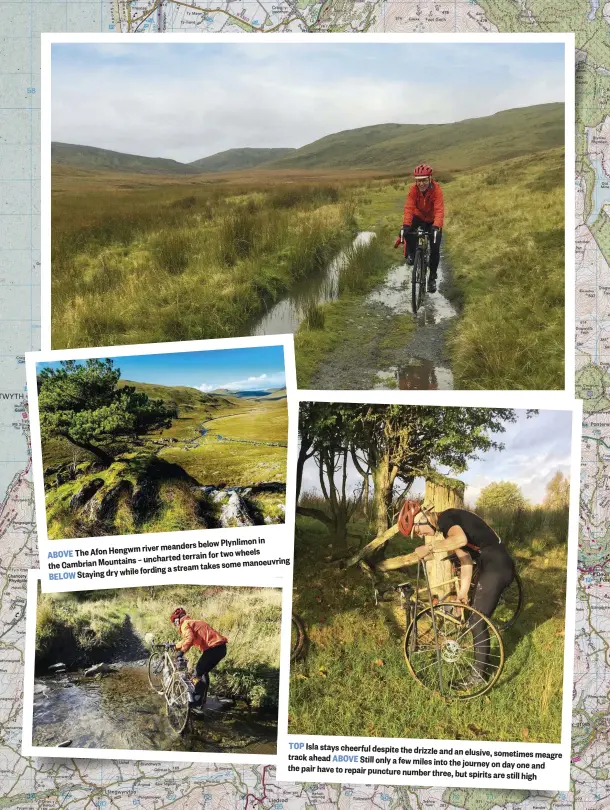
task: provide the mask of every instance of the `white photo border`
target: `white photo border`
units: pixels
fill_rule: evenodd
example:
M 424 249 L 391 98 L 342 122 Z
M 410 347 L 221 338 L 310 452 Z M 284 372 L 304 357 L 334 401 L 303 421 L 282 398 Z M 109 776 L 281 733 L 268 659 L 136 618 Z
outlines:
M 42 33 L 41 38 L 41 322 L 41 343 L 43 350 L 51 350 L 51 190 L 52 44 L 135 44 L 161 45 L 174 43 L 197 44 L 238 44 L 242 47 L 273 47 L 294 44 L 347 44 L 364 46 L 368 44 L 462 44 L 475 45 L 488 43 L 552 43 L 564 45 L 564 103 L 565 121 L 564 136 L 565 152 L 564 165 L 565 193 L 564 216 L 565 239 L 564 350 L 564 392 L 572 396 L 575 384 L 575 300 L 575 199 L 574 186 L 575 144 L 575 34 L 571 32 L 555 33 L 501 33 L 381 34 L 364 32 L 356 34 L 326 33 L 277 33 L 272 37 L 245 37 L 241 34 L 228 34 L 164 33 L 163 37 L 150 33 Z
M 47 757 L 64 759 L 71 758 L 125 760 L 218 763 L 277 765 L 277 754 L 159 751 L 132 749 L 67 748 L 33 745 L 33 719 L 36 631 L 38 585 L 41 581 L 40 571 L 32 569 L 28 570 L 27 588 L 25 655 L 23 703 L 22 752 L 24 756 Z M 287 622 L 290 637 L 291 594 L 284 581 L 277 580 L 266 584 L 227 583 L 227 587 L 250 587 L 273 588 L 282 591 L 281 645 L 286 637 L 285 626 Z M 162 577 L 141 586 L 178 584 L 203 586 L 209 583 L 192 582 L 169 583 Z M 278 712 L 277 737 L 276 750 L 279 751 L 281 731 Z M 280 706 L 283 698 L 282 691 L 285 687 L 280 680 L 279 695 Z M 280 676 L 283 663 L 280 656 Z
M 552 402 L 545 396 L 529 394 L 525 403 L 521 392 L 505 392 L 501 397 L 492 392 L 414 392 L 403 393 L 382 391 L 354 392 L 306 391 L 299 390 L 299 402 L 313 401 L 346 403 L 418 405 L 454 407 L 494 407 L 563 411 L 572 412 L 571 443 L 570 495 L 566 586 L 561 742 L 557 744 L 455 740 L 414 740 L 419 743 L 433 747 L 442 743 L 464 746 L 479 745 L 490 751 L 532 751 L 562 753 L 562 758 L 549 763 L 537 782 L 524 784 L 527 790 L 569 790 L 570 782 L 572 698 L 575 636 L 581 443 L 583 403 L 560 393 L 554 395 Z M 297 742 L 342 745 L 372 744 L 381 746 L 402 743 L 412 738 L 354 737 L 294 734 L 288 732 L 290 662 L 290 627 L 283 625 L 282 654 L 280 678 L 285 703 L 280 703 L 279 725 L 283 732 L 279 736 L 277 776 L 280 780 L 309 782 L 326 781 L 349 784 L 420 785 L 421 778 L 327 774 L 313 772 L 304 776 L 288 771 L 289 744 Z M 490 784 L 473 779 L 450 780 L 426 776 L 424 782 L 429 786 L 517 789 L 524 789 L 523 781 Z M 292 593 L 293 583 L 286 582 L 285 587 Z M 293 578 L 294 564 L 287 575 Z
M 247 533 L 253 537 L 262 536 L 267 540 L 265 558 L 273 559 L 278 554 L 290 561 L 290 566 L 263 566 L 255 568 L 247 567 L 166 574 L 165 582 L 170 583 L 177 578 L 180 582 L 200 584 L 203 575 L 207 584 L 247 584 L 255 577 L 258 584 L 269 583 L 284 575 L 284 570 L 292 565 L 295 505 L 293 497 L 298 423 L 298 411 L 293 336 L 290 334 L 207 340 L 33 352 L 26 352 L 26 373 L 31 441 L 31 451 L 40 565 L 43 592 L 85 590 L 93 588 L 113 588 L 119 584 L 116 579 L 52 579 L 49 567 L 49 551 L 60 552 L 74 548 L 78 544 L 94 540 L 96 547 L 130 547 L 139 537 L 144 542 L 179 543 L 222 536 L 228 540 L 242 538 Z M 178 354 L 192 352 L 223 351 L 272 346 L 283 347 L 288 417 L 285 516 L 284 524 L 232 528 L 143 533 L 90 538 L 52 540 L 48 538 L 42 452 L 36 376 L 36 363 L 74 359 L 135 357 L 158 354 Z M 155 578 L 156 573 L 121 576 L 120 585 L 134 587 L 147 584 Z

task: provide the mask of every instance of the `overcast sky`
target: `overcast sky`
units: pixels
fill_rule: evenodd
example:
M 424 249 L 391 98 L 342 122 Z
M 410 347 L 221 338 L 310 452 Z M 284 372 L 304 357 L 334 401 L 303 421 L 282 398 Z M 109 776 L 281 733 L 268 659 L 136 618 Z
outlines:
M 510 481 L 517 484 L 528 501 L 533 504 L 540 504 L 545 497 L 546 486 L 558 470 L 570 479 L 571 427 L 571 413 L 564 411 L 541 410 L 539 414 L 528 419 L 524 411 L 517 411 L 517 423 L 507 425 L 506 433 L 494 435 L 495 439 L 505 444 L 505 449 L 501 451 L 493 450 L 481 455 L 478 460 L 470 462 L 468 470 L 455 476 L 466 483 L 465 500 L 467 504 L 474 505 L 481 490 L 491 482 Z M 319 492 L 318 472 L 314 462 L 310 460 L 305 467 L 302 491 L 313 490 Z M 423 494 L 423 480 L 419 479 L 413 483 L 412 494 Z M 352 469 L 349 482 L 352 487 L 361 483 L 361 477 Z M 442 470 L 450 475 L 452 471 Z
M 514 44 L 432 43 L 379 44 L 272 43 L 256 37 L 244 44 L 187 43 L 176 44 L 64 43 L 52 45 L 52 140 L 187 162 L 235 147 L 299 147 L 337 131 L 384 123 L 445 123 L 493 114 L 501 110 L 564 100 L 563 45 L 547 43 Z

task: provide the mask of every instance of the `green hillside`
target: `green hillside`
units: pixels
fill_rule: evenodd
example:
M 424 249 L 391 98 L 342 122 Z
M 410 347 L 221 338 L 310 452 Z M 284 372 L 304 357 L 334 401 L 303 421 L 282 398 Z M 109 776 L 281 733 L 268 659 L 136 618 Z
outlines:
M 297 150 L 289 148 L 239 148 L 227 150 L 192 162 L 187 165 L 199 171 L 210 172 L 217 172 L 236 171 L 242 169 L 250 169 L 288 155 Z
M 123 153 L 96 147 L 53 142 L 51 149 L 51 159 L 53 164 L 65 165 L 78 168 L 88 169 L 160 174 L 194 174 L 198 171 L 190 166 L 171 159 L 155 158 Z
M 52 143 L 52 163 L 76 168 L 144 173 L 189 174 L 250 170 L 365 169 L 408 171 L 416 162 L 427 161 L 442 171 L 457 171 L 537 152 L 562 145 L 564 141 L 564 104 L 552 103 L 502 111 L 489 116 L 445 124 L 383 124 L 342 131 L 325 137 L 298 149 L 280 148 L 245 148 L 231 149 L 185 164 L 172 160 L 131 155 L 93 147 Z
M 405 172 L 419 162 L 423 161 L 433 164 L 435 168 L 448 171 L 469 169 L 477 166 L 537 152 L 562 145 L 564 141 L 564 104 L 554 103 L 503 111 L 490 116 L 441 125 L 410 125 L 388 124 L 345 131 L 328 136 L 298 150 L 293 154 L 265 165 L 265 169 L 361 168 L 392 169 Z
M 119 386 L 132 386 L 152 399 L 161 399 L 177 409 L 170 426 L 149 433 L 131 441 L 117 441 L 102 448 L 114 459 L 106 467 L 91 453 L 60 437 L 45 441 L 42 446 L 48 531 L 51 538 L 84 537 L 278 523 L 284 521 L 287 429 L 286 401 L 243 400 L 230 395 L 205 393 L 185 386 L 166 386 L 120 380 Z M 239 495 L 230 488 L 239 488 Z

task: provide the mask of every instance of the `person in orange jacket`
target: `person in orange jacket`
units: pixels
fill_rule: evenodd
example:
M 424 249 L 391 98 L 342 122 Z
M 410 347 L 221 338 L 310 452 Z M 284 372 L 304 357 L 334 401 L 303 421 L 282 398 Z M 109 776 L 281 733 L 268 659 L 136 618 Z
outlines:
M 440 247 L 444 215 L 444 206 L 442 190 L 438 184 L 432 178 L 432 168 L 426 164 L 419 164 L 414 171 L 415 181 L 408 193 L 404 207 L 403 226 L 400 236 L 405 238 L 407 243 L 407 263 L 412 266 L 416 247 L 415 230 L 421 225 L 430 233 L 430 250 L 428 288 L 428 292 L 435 292 L 437 271 L 440 257 Z
M 196 673 L 192 680 L 195 688 L 193 698 L 192 709 L 201 709 L 207 696 L 207 689 L 209 685 L 209 672 L 226 656 L 228 639 L 223 636 L 204 621 L 191 619 L 183 608 L 179 607 L 172 613 L 170 620 L 180 633 L 182 639 L 174 645 L 180 656 L 194 646 L 202 652 L 195 669 Z

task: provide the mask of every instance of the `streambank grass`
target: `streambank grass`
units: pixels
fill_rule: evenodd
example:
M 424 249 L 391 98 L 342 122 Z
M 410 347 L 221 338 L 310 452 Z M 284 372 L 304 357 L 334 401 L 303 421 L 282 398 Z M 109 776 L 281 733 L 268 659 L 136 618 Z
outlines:
M 564 149 L 554 149 L 536 156 L 515 159 L 457 179 L 446 186 L 446 250 L 453 272 L 453 280 L 464 303 L 459 319 L 448 342 L 457 387 L 475 389 L 564 389 L 565 254 L 564 249 Z
M 565 546 L 557 544 L 542 555 L 525 546 L 511 550 L 525 586 L 525 606 L 516 626 L 504 635 L 506 662 L 499 682 L 485 697 L 468 702 L 447 702 L 419 687 L 409 675 L 401 649 L 405 630 L 404 613 L 387 603 L 375 607 L 371 585 L 360 572 L 350 569 L 338 573 L 330 561 L 334 545 L 328 531 L 314 520 L 299 518 L 295 550 L 294 611 L 303 618 L 309 639 L 307 657 L 292 665 L 289 714 L 289 733 L 357 736 L 510 741 L 515 742 L 559 742 L 561 729 L 565 587 Z M 402 572 L 401 581 L 408 578 L 408 572 Z
M 52 342 L 54 348 L 168 341 L 234 336 L 247 333 L 249 323 L 296 281 L 320 270 L 354 234 L 350 193 L 340 185 L 312 184 L 280 189 L 261 182 L 257 185 L 225 188 L 219 183 L 193 190 L 177 184 L 153 191 L 149 188 L 92 190 L 87 195 L 70 190 L 54 196 L 52 226 Z
M 182 606 L 194 619 L 203 619 L 228 639 L 227 656 L 218 667 L 218 676 L 235 677 L 235 669 L 244 670 L 239 675 L 245 684 L 249 672 L 258 673 L 267 668 L 267 674 L 277 681 L 280 657 L 281 589 L 271 588 L 178 586 L 170 585 L 57 594 L 39 594 L 36 621 L 36 667 L 43 672 L 52 664 L 63 661 L 68 667 L 97 661 L 141 658 L 148 655 L 148 633 L 158 642 L 178 640 L 178 635 L 168 618 L 177 606 Z M 277 699 L 277 683 L 263 685 L 257 677 L 249 679 L 256 694 Z M 194 648 L 187 654 L 191 667 L 195 664 L 200 652 Z

